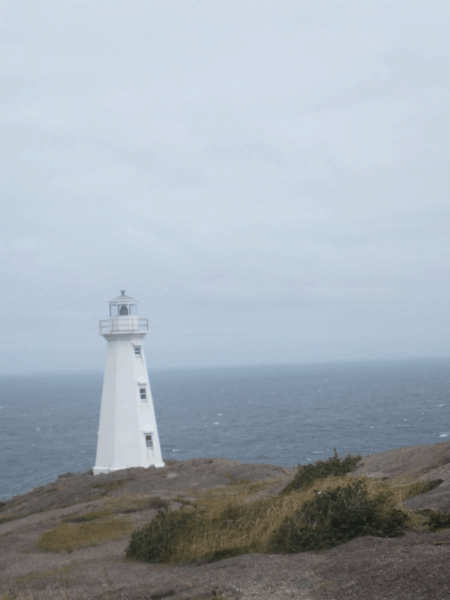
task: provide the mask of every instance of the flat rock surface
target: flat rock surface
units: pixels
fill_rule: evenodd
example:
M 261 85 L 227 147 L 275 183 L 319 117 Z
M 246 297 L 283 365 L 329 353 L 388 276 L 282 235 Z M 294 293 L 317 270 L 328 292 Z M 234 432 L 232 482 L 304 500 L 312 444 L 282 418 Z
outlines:
M 198 562 L 181 565 L 162 565 L 126 561 L 124 552 L 129 542 L 130 534 L 89 547 L 67 552 L 43 552 L 37 545 L 43 533 L 52 529 L 63 520 L 80 518 L 89 513 L 103 510 L 106 502 L 138 496 L 144 503 L 137 508 L 122 508 L 118 512 L 137 527 L 152 520 L 165 501 L 174 509 L 198 491 L 233 484 L 237 481 L 270 481 L 271 485 L 259 495 L 277 494 L 292 478 L 295 470 L 272 465 L 255 464 L 249 465 L 223 459 L 198 459 L 187 461 L 168 461 L 163 469 L 129 469 L 95 477 L 90 474 L 65 474 L 52 483 L 8 500 L 0 513 L 0 595 L 17 594 L 17 598 L 130 600 L 163 598 L 208 600 L 212 598 L 255 599 L 384 600 L 450 598 L 450 529 L 437 532 L 409 531 L 401 538 L 362 537 L 323 553 L 309 552 L 289 555 L 251 554 L 210 563 Z M 439 509 L 450 513 L 450 442 L 428 446 L 402 448 L 364 458 L 357 472 L 372 477 L 408 477 L 427 480 L 442 479 L 442 483 L 435 489 L 407 501 L 404 505 L 417 510 Z
M 433 490 L 405 501 L 404 506 L 413 510 L 438 510 L 450 513 L 450 442 L 443 442 L 438 444 L 397 448 L 387 452 L 364 457 L 355 473 L 368 476 L 391 479 L 400 478 L 428 481 L 442 480 L 441 484 Z
M 410 477 L 416 479 L 421 478 L 425 480 L 430 480 L 440 478 L 444 479 L 450 477 L 450 441 L 432 445 L 414 446 L 397 448 L 384 453 L 380 453 L 364 457 L 362 461 L 362 465 L 357 468 L 357 473 L 369 476 L 384 477 L 391 479 L 398 477 Z

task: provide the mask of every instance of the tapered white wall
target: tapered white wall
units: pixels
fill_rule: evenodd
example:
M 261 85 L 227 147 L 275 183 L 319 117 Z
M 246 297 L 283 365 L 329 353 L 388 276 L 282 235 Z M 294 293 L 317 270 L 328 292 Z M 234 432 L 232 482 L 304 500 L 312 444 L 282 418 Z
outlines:
M 107 356 L 102 395 L 96 462 L 94 469 L 94 475 L 131 467 L 164 466 L 162 458 L 153 403 L 142 341 L 145 334 L 137 332 L 128 334 L 104 335 L 108 343 Z M 145 436 L 151 433 L 153 448 L 147 448 Z M 146 388 L 146 401 L 141 400 L 140 389 Z M 140 356 L 135 355 L 135 346 L 141 347 Z

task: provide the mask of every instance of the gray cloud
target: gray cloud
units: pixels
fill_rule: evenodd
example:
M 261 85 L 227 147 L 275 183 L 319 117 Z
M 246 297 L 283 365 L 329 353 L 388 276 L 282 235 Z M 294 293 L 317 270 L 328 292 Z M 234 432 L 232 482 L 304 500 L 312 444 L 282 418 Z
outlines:
M 0 158 L 2 166 L 0 274 L 3 282 L 1 372 L 103 368 L 104 348 L 96 336 L 98 319 L 106 317 L 107 301 L 123 288 L 141 301 L 141 314 L 150 318 L 152 332 L 147 342 L 150 365 L 162 366 L 430 356 L 449 355 L 449 182 L 447 160 L 450 135 L 450 45 L 447 29 L 450 7 L 442 0 L 426 6 L 421 2 L 299 2 L 177 0 L 163 3 L 145 0 L 63 3 L 51 0 L 4 3 L 0 15 Z

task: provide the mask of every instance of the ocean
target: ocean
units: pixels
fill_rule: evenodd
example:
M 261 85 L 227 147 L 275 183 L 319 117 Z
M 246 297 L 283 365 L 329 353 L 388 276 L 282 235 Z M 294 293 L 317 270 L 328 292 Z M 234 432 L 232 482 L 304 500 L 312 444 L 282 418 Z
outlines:
M 222 457 L 247 462 L 260 462 L 290 466 L 332 456 L 334 447 L 341 454 L 351 453 L 370 454 L 405 445 L 429 444 L 450 440 L 450 359 L 380 362 L 359 362 L 243 367 L 151 370 L 150 378 L 164 459 L 184 460 L 196 457 Z M 86 471 L 94 466 L 103 374 L 97 373 L 59 374 L 0 376 L 0 498 L 9 497 L 55 479 L 61 473 Z

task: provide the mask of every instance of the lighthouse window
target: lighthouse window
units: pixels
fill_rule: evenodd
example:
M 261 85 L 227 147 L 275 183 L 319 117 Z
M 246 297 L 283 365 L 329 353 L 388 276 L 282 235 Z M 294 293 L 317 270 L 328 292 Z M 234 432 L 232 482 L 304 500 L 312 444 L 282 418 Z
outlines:
M 118 315 L 118 306 L 116 305 L 110 305 L 110 316 L 113 317 L 117 317 Z
M 134 316 L 137 315 L 137 305 L 135 304 L 131 304 L 129 308 L 130 308 L 130 315 Z
M 120 307 L 119 314 L 120 316 L 124 316 L 128 315 L 128 309 L 126 305 L 121 305 Z
M 135 347 L 134 350 L 135 355 L 137 356 L 141 356 L 141 347 Z
M 153 448 L 153 445 L 152 434 L 146 434 L 145 437 L 146 443 L 146 447 L 149 448 Z
M 146 388 L 140 388 L 140 397 L 141 401 L 146 401 L 147 397 Z

